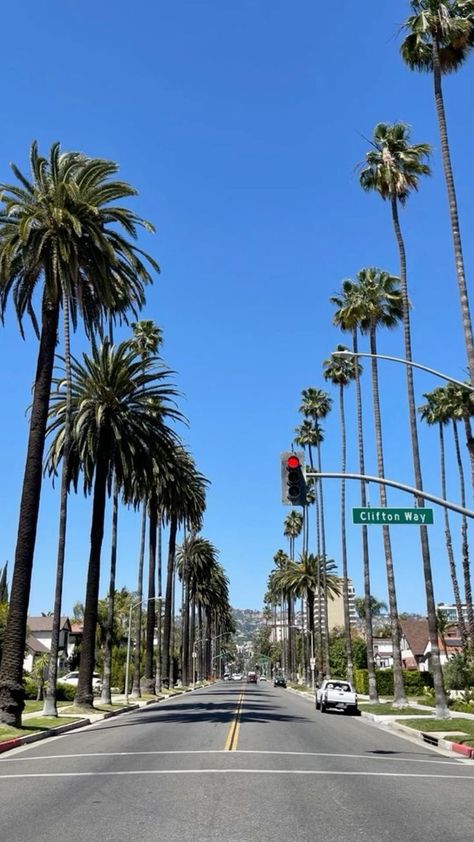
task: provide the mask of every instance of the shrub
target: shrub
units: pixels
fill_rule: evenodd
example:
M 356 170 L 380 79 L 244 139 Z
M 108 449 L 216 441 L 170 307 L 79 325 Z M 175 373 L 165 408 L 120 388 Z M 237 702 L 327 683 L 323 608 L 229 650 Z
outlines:
M 406 693 L 409 696 L 422 695 L 425 689 L 433 687 L 433 682 L 431 673 L 412 670 L 402 670 L 402 674 Z M 393 676 L 393 669 L 375 670 L 377 690 L 380 695 L 385 696 L 393 696 L 394 691 Z M 364 695 L 368 695 L 368 671 L 365 669 L 355 670 L 355 684 L 357 692 Z
M 56 699 L 58 701 L 73 701 L 75 696 L 76 691 L 76 687 L 74 685 L 58 682 L 57 686 Z
M 31 676 L 27 675 L 24 678 L 23 683 L 25 694 L 25 699 L 32 700 L 36 700 L 37 696 L 37 683 Z

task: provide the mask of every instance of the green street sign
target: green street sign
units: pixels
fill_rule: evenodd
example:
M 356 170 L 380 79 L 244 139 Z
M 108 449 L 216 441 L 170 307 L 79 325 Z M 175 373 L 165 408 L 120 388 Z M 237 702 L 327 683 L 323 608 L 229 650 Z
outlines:
M 434 523 L 433 514 L 433 510 L 428 508 L 378 508 L 366 507 L 364 508 L 352 508 L 352 521 L 354 524 L 369 525 L 425 525 Z

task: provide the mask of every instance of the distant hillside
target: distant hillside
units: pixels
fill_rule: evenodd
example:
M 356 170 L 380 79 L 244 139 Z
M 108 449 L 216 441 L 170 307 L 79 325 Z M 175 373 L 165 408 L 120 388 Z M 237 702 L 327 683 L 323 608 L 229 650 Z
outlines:
M 236 627 L 235 639 L 237 643 L 242 643 L 249 640 L 254 640 L 256 634 L 259 628 L 265 625 L 263 612 L 250 609 L 237 609 L 233 608 L 232 611 Z

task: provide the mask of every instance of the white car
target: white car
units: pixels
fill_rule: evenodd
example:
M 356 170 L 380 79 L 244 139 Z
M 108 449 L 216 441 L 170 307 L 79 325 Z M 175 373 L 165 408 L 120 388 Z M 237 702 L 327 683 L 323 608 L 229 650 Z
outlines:
M 316 706 L 323 713 L 330 709 L 334 709 L 341 710 L 354 715 L 359 715 L 357 695 L 352 686 L 348 681 L 340 679 L 327 679 L 322 682 L 321 688 L 317 689 L 315 702 Z
M 259 681 L 261 682 L 263 681 L 267 681 L 267 678 L 265 674 L 261 674 L 259 677 Z
M 58 679 L 58 683 L 63 683 L 78 687 L 79 671 L 74 671 L 76 672 L 71 672 L 62 677 Z M 93 673 L 92 684 L 93 691 L 100 692 L 102 688 L 102 679 L 98 673 Z
M 242 673 L 239 673 L 235 672 L 237 673 L 233 673 L 232 678 L 234 681 L 238 681 L 242 680 Z

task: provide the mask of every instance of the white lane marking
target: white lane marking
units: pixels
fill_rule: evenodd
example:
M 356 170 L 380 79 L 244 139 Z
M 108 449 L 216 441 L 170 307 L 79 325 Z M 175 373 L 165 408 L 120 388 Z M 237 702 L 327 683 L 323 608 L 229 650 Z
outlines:
M 100 771 L 96 772 L 72 772 L 28 773 L 22 774 L 16 773 L 9 775 L 0 775 L 0 779 L 58 778 L 79 777 L 105 777 L 151 775 L 225 774 L 268 775 L 342 776 L 404 778 L 419 778 L 439 780 L 468 780 L 474 783 L 474 777 L 467 775 L 440 775 L 424 773 L 412 773 L 349 771 L 303 770 L 274 770 L 230 769 L 219 768 L 215 769 L 161 770 Z
M 237 750 L 231 754 L 282 756 L 313 757 L 323 757 L 361 760 L 388 761 L 394 761 L 406 763 L 429 763 L 439 765 L 458 765 L 464 762 L 464 758 L 449 760 L 439 760 L 434 758 L 407 758 L 390 755 L 370 755 L 360 754 L 356 755 L 337 753 L 255 750 Z M 100 752 L 47 755 L 31 757 L 7 757 L 0 759 L 0 763 L 16 762 L 88 758 L 157 756 L 178 755 L 206 755 L 223 754 L 227 756 L 229 752 L 222 749 L 217 750 L 164 750 L 129 752 Z

